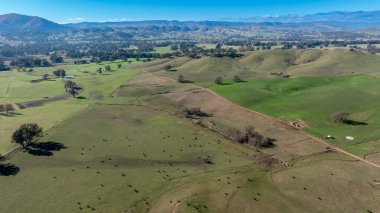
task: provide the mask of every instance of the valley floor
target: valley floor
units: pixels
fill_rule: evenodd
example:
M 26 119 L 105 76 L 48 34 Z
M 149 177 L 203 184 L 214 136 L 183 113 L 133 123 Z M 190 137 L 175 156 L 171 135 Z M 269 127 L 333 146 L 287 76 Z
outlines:
M 112 73 L 115 77 L 108 80 L 97 78 L 82 82 L 86 91 L 83 95 L 90 100 L 69 100 L 43 105 L 53 107 L 58 103 L 72 103 L 81 111 L 56 124 L 40 140 L 40 145 L 32 149 L 11 153 L 0 167 L 0 189 L 5 196 L 0 201 L 0 212 L 225 212 L 380 212 L 380 170 L 372 165 L 337 151 L 326 151 L 322 142 L 277 120 L 235 105 L 209 92 L 191 84 L 179 84 L 169 78 L 157 76 L 141 70 L 137 76 L 119 71 Z M 259 150 L 231 142 L 223 136 L 230 129 L 241 129 L 248 125 L 253 125 L 261 132 L 275 139 L 276 147 Z M 201 108 L 208 113 L 212 113 L 213 117 L 194 119 L 184 118 L 180 113 L 183 106 Z M 99 84 L 102 89 L 99 98 L 90 98 L 93 93 L 91 84 Z M 112 88 L 117 82 L 120 87 Z M 28 114 L 23 110 L 18 110 L 23 114 Z

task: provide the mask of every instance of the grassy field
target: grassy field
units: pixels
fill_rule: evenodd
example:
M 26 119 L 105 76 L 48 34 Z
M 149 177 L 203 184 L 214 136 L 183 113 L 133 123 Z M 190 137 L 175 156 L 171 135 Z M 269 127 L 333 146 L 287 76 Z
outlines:
M 226 82 L 226 85 L 214 85 L 209 88 L 225 96 L 229 99 L 244 106 L 273 116 L 283 120 L 301 120 L 306 122 L 307 126 L 306 130 L 321 137 L 328 135 L 334 136 L 337 139 L 330 141 L 342 147 L 352 147 L 348 149 L 353 153 L 363 155 L 374 152 L 380 151 L 379 147 L 374 146 L 370 146 L 366 150 L 362 149 L 355 145 L 380 139 L 380 112 L 377 106 L 380 104 L 380 80 L 374 77 L 362 75 L 358 76 L 332 77 L 305 77 L 290 79 L 274 79 L 256 80 L 239 83 Z M 331 118 L 332 113 L 343 111 L 351 113 L 350 119 L 363 123 L 363 125 L 352 125 L 335 123 Z M 345 139 L 346 135 L 355 137 L 355 141 L 349 141 Z M 353 147 L 358 147 L 360 150 L 355 151 Z
M 2 200 L 2 210 L 18 206 L 17 211 L 26 211 L 38 200 L 44 200 L 45 205 L 39 205 L 35 212 L 46 212 L 54 207 L 57 212 L 77 211 L 80 206 L 84 208 L 89 205 L 103 212 L 121 212 L 129 208 L 134 208 L 138 213 L 148 207 L 147 202 L 151 202 L 157 195 L 166 189 L 159 187 L 169 182 L 167 181 L 214 169 L 226 169 L 232 166 L 238 167 L 251 164 L 249 160 L 242 159 L 239 152 L 219 148 L 215 145 L 219 139 L 224 147 L 228 142 L 215 135 L 205 132 L 201 129 L 192 126 L 191 122 L 179 121 L 174 117 L 164 113 L 160 113 L 148 108 L 131 106 L 111 106 L 105 105 L 92 107 L 83 113 L 48 132 L 48 136 L 41 139 L 42 142 L 51 141 L 64 144 L 67 148 L 55 153 L 53 157 L 43 156 L 35 156 L 28 153 L 21 153 L 12 157 L 10 163 L 20 166 L 20 174 L 13 178 L 3 178 L 2 190 L 12 190 L 9 184 L 14 183 L 14 187 L 22 187 L 24 191 L 35 192 L 34 199 L 23 201 L 16 198 L 19 194 L 9 192 L 10 196 L 8 201 Z M 17 183 L 27 177 L 29 181 L 23 187 Z M 203 161 L 209 158 L 215 165 L 208 164 Z M 232 163 L 224 164 L 226 159 L 230 159 Z M 44 182 L 44 190 L 39 189 Z M 53 202 L 52 197 L 60 203 Z M 78 201 L 84 204 L 78 206 Z
M 10 72 L 0 72 L 0 102 L 2 103 L 6 102 L 13 103 L 34 100 L 49 97 L 53 97 L 65 93 L 64 87 L 64 79 L 58 79 L 53 76 L 53 71 L 60 69 L 66 70 L 67 74 L 76 76 L 74 80 L 79 85 L 85 87 L 85 91 L 83 95 L 88 96 L 94 92 L 99 92 L 103 95 L 109 94 L 111 92 L 120 85 L 127 79 L 136 74 L 136 71 L 128 69 L 129 63 L 116 61 L 112 63 L 106 62 L 99 64 L 91 63 L 93 64 L 77 65 L 62 65 L 53 67 L 41 68 L 35 68 L 33 73 L 18 72 L 14 71 Z M 112 69 L 111 72 L 105 72 L 101 75 L 97 74 L 97 69 L 101 67 L 104 69 L 105 65 L 110 65 Z M 47 81 L 43 81 L 39 83 L 31 83 L 31 80 L 36 80 L 41 79 L 44 74 L 49 74 L 52 79 Z M 118 69 L 116 65 L 121 64 L 122 68 Z
M 202 86 L 210 88 L 239 104 L 284 120 L 304 120 L 308 126 L 305 130 L 322 138 L 329 134 L 337 137 L 332 142 L 360 156 L 364 156 L 370 153 L 380 151 L 378 143 L 380 136 L 379 126 L 380 120 L 378 108 L 379 104 L 379 75 L 378 68 L 380 64 L 379 56 L 366 53 L 350 51 L 342 49 L 326 50 L 281 50 L 247 52 L 243 57 L 234 59 L 228 58 L 216 58 L 204 57 L 194 60 L 183 58 L 178 58 L 170 60 L 161 60 L 143 65 L 143 68 L 156 74 L 170 77 L 174 79 L 180 74 Z M 339 111 L 346 111 L 351 113 L 351 119 L 368 123 L 368 125 L 345 125 L 337 124 L 331 121 L 331 114 Z M 272 76 L 272 72 L 281 72 L 290 74 L 292 79 L 277 79 Z M 220 75 L 227 84 L 219 86 L 213 84 L 213 80 Z M 230 81 L 234 75 L 238 75 L 247 82 L 237 84 Z M 163 70 L 164 65 L 172 65 L 177 72 L 170 72 Z M 355 141 L 346 141 L 345 136 L 355 136 Z
M 17 71 L 7 72 L 0 72 L 0 93 L 2 94 L 0 101 L 1 105 L 6 104 L 13 104 L 28 101 L 42 100 L 46 98 L 50 98 L 64 94 L 65 90 L 63 86 L 65 80 L 52 78 L 52 80 L 44 81 L 37 83 L 30 83 L 31 80 L 41 79 L 44 74 L 52 75 L 53 71 L 61 68 L 66 70 L 67 73 L 75 76 L 74 81 L 85 90 L 79 95 L 86 99 L 68 100 L 46 104 L 40 107 L 24 109 L 23 110 L 17 109 L 12 116 L 0 115 L 0 153 L 3 154 L 15 147 L 10 138 L 13 131 L 22 124 L 28 122 L 37 122 L 45 129 L 49 129 L 87 106 L 96 102 L 100 102 L 105 100 L 112 95 L 113 91 L 135 76 L 139 72 L 129 68 L 129 63 L 116 61 L 117 62 L 107 62 L 100 64 L 72 65 L 62 65 L 57 67 L 41 68 L 36 68 L 34 72 L 30 73 L 16 72 Z M 99 67 L 103 67 L 109 64 L 112 68 L 112 72 L 105 72 L 100 76 L 96 71 Z M 122 68 L 117 68 L 118 64 L 122 64 Z
M 356 211 L 377 210 L 376 198 L 369 196 L 358 196 L 360 189 L 366 193 L 376 193 L 368 183 L 379 174 L 376 170 L 358 162 L 354 162 L 336 153 L 319 153 L 310 158 L 293 161 L 294 167 L 285 168 L 279 165 L 273 168 L 265 164 L 265 160 L 270 156 L 242 145 L 236 144 L 213 132 L 196 125 L 190 120 L 178 116 L 176 107 L 170 106 L 166 97 L 157 95 L 166 90 L 171 91 L 175 87 L 168 85 L 159 85 L 155 82 L 145 87 L 136 80 L 115 91 L 114 96 L 89 106 L 81 113 L 50 129 L 40 141 L 41 145 L 33 150 L 15 153 L 1 166 L 0 189 L 6 196 L 0 200 L 1 212 L 51 212 L 52 208 L 56 212 L 249 212 L 253 210 L 271 212 L 304 212 L 310 209 L 320 212 L 330 211 L 345 212 L 350 208 Z M 348 193 L 353 193 L 354 201 L 341 199 Z M 328 176 L 333 188 L 322 186 Z M 343 171 L 348 170 L 360 171 L 361 176 Z M 334 189 L 336 196 L 329 196 L 330 189 Z M 323 172 L 316 173 L 316 168 L 323 168 Z M 340 178 L 331 177 L 331 171 Z M 6 170 L 10 176 L 3 176 Z M 336 206 L 336 202 L 344 204 Z M 142 79 L 149 81 L 143 75 Z
M 0 212 L 244 212 L 360 212 L 380 212 L 379 170 L 367 164 L 333 151 L 327 153 L 322 145 L 293 129 L 233 106 L 203 91 L 190 91 L 197 88 L 190 84 L 178 84 L 167 79 L 137 71 L 143 66 L 130 65 L 119 61 L 100 64 L 74 65 L 67 64 L 52 68 L 40 68 L 31 74 L 21 73 L 0 73 L 4 83 L 12 82 L 11 86 L 0 86 L 4 96 L 1 100 L 15 102 L 39 99 L 34 94 L 51 97 L 64 93 L 62 80 L 44 82 L 30 86 L 30 80 L 62 67 L 70 74 L 75 75 L 75 81 L 84 88 L 81 99 L 69 99 L 33 108 L 16 110 L 15 116 L 0 116 L 0 151 L 4 152 L 14 147 L 9 138 L 12 131 L 23 122 L 38 122 L 46 131 L 39 144 L 29 149 L 14 152 L 0 164 L 0 189 L 4 195 L 0 201 Z M 240 84 L 226 81 L 224 85 L 215 85 L 209 81 L 220 74 L 215 70 L 222 67 L 227 77 L 239 72 L 240 63 L 254 64 L 243 59 L 216 59 L 209 65 L 209 60 L 198 70 L 198 60 L 180 58 L 153 61 L 142 67 L 147 70 L 172 77 L 186 72 L 186 76 L 244 106 L 267 113 L 284 120 L 302 119 L 309 125 L 307 131 L 320 136 L 331 134 L 336 137 L 335 143 L 359 156 L 379 152 L 379 142 L 371 141 L 379 137 L 380 118 L 378 114 L 380 81 L 370 69 L 363 70 L 367 75 L 354 75 L 348 71 L 333 76 L 315 77 L 294 77 L 290 79 L 248 79 Z M 276 139 L 276 147 L 259 150 L 235 143 L 221 135 L 223 128 L 242 128 L 251 123 L 261 132 Z M 331 122 L 330 114 L 341 110 L 349 111 L 353 120 L 365 122 L 369 125 L 347 126 Z M 214 116 L 200 119 L 186 119 L 180 113 L 182 105 L 199 106 Z M 303 58 L 321 58 L 318 52 L 304 53 L 298 59 L 300 64 L 314 63 Z M 164 64 L 171 64 L 180 69 L 173 73 L 161 70 Z M 113 71 L 98 75 L 95 70 L 109 64 Z M 198 122 L 214 125 L 221 129 L 213 131 Z M 343 139 L 348 133 L 357 139 L 349 143 Z M 266 57 L 263 63 L 279 66 L 277 59 L 270 63 Z M 289 53 L 275 50 L 276 56 Z M 261 73 L 269 74 L 262 68 Z M 117 64 L 123 64 L 119 70 Z
M 163 54 L 168 53 L 172 53 L 173 51 L 171 48 L 171 46 L 166 46 L 168 47 L 156 47 L 154 51 L 152 52 L 155 53 Z
M 17 144 L 11 143 L 11 136 L 15 129 L 17 129 L 21 124 L 28 123 L 37 123 L 46 130 L 53 127 L 58 124 L 74 115 L 82 110 L 89 105 L 77 101 L 73 103 L 69 100 L 70 101 L 64 101 L 52 103 L 47 105 L 35 108 L 31 108 L 22 110 L 17 110 L 16 114 L 12 116 L 0 116 L 0 122 L 1 126 L 0 131 L 0 153 L 3 154 L 18 146 Z
M 284 72 L 296 77 L 307 76 L 330 76 L 360 74 L 367 74 L 379 77 L 378 67 L 380 66 L 379 56 L 360 52 L 352 52 L 348 50 L 341 49 L 329 50 L 285 50 L 277 49 L 277 50 L 245 52 L 243 57 L 234 59 L 228 58 L 221 58 L 203 57 L 199 59 L 177 58 L 170 60 L 159 60 L 143 65 L 143 68 L 158 74 L 170 76 L 174 78 L 181 74 L 192 80 L 197 82 L 212 81 L 219 76 L 225 79 L 232 79 L 234 75 L 239 75 L 244 79 L 258 79 L 270 77 L 270 72 Z M 171 65 L 177 72 L 168 72 L 163 68 L 167 65 Z

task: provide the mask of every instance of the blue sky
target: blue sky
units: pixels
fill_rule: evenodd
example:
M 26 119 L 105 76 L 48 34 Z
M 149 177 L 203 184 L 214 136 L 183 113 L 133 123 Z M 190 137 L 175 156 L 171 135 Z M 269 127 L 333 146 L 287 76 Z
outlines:
M 173 1 L 167 0 L 0 0 L 0 14 L 11 13 L 17 13 L 40 16 L 59 23 L 86 21 L 112 21 L 135 20 L 150 20 L 155 19 L 178 20 L 204 20 L 220 18 L 248 17 L 270 15 L 299 14 L 307 14 L 321 12 L 338 11 L 380 10 L 380 0 L 177 0 Z

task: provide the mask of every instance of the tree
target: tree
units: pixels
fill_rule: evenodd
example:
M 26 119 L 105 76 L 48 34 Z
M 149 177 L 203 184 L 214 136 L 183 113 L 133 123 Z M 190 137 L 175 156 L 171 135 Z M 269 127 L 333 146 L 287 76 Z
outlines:
M 8 71 L 10 68 L 6 65 L 5 65 L 4 61 L 1 61 L 0 59 L 0 71 Z
M 234 82 L 242 82 L 242 80 L 240 76 L 239 75 L 235 75 L 234 78 Z
M 97 72 L 100 74 L 102 74 L 103 71 L 102 68 L 98 68 Z
M 178 76 L 177 81 L 180 83 L 184 83 L 185 81 L 185 79 L 183 75 L 182 74 Z
M 76 83 L 70 80 L 68 81 L 66 81 L 64 87 L 67 92 L 69 89 L 75 89 L 76 87 Z
M 221 77 L 217 77 L 214 81 L 215 83 L 220 85 L 223 84 L 223 78 Z
M 286 43 L 283 44 L 283 49 L 292 49 L 293 48 L 293 44 L 291 43 L 286 42 Z
M 186 107 L 182 109 L 182 114 L 187 118 L 193 118 L 193 116 L 204 117 L 211 117 L 212 115 L 202 111 L 200 107 L 197 107 L 189 108 Z
M 29 124 L 25 124 L 21 125 L 13 134 L 12 137 L 12 141 L 21 145 L 25 148 L 26 147 L 34 143 L 38 137 L 41 137 L 43 133 L 43 129 L 40 127 L 35 123 L 27 123 Z
M 66 91 L 67 91 L 75 98 L 78 93 L 76 90 L 77 90 L 77 84 L 75 82 L 68 80 L 70 81 L 66 81 L 65 83 L 65 87 Z
M 345 123 L 349 122 L 349 113 L 345 112 L 341 111 L 343 112 L 337 112 L 332 115 L 332 120 L 333 118 L 334 122 L 339 123 Z
M 274 140 L 265 137 L 257 131 L 255 129 L 253 126 L 246 126 L 244 132 L 242 132 L 238 130 L 232 134 L 234 135 L 231 137 L 237 142 L 243 144 L 248 144 L 248 145 L 256 147 L 256 148 L 271 147 L 274 145 L 272 141 Z
M 111 70 L 111 66 L 110 65 L 106 65 L 108 66 L 105 66 L 105 70 L 108 72 L 112 71 Z
M 42 79 L 46 81 L 47 80 L 48 80 L 49 75 L 48 74 L 44 74 L 42 78 Z
M 180 83 L 192 83 L 192 81 L 185 79 L 185 78 L 182 74 L 178 76 L 177 81 Z
M 66 71 L 63 69 L 59 69 L 55 71 L 54 70 L 53 74 L 58 77 L 63 78 L 65 75 L 66 77 Z
M 59 56 L 57 53 L 52 53 L 54 54 L 50 55 L 50 60 L 54 63 L 63 63 L 64 61 L 63 57 Z
M 378 52 L 378 48 L 376 46 L 369 43 L 368 43 L 367 47 L 367 51 L 372 54 L 376 54 Z
M 13 109 L 11 105 L 5 103 L 5 105 L 4 103 L 1 107 L 0 105 L 0 109 L 4 112 L 5 111 L 8 115 L 9 111 L 12 111 Z
M 172 66 L 170 65 L 165 65 L 164 68 L 166 71 L 170 71 L 171 68 L 172 70 Z
M 171 48 L 171 50 L 176 51 L 179 49 L 178 45 L 172 45 Z
M 75 98 L 78 93 L 77 94 L 76 88 L 70 88 L 69 91 L 70 94 Z

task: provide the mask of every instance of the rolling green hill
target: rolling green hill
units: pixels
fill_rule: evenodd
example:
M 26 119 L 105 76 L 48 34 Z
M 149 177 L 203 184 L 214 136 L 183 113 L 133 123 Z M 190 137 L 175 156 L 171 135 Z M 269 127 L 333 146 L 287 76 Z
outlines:
M 146 70 L 159 74 L 175 78 L 180 74 L 200 85 L 211 89 L 238 104 L 273 116 L 286 121 L 293 120 L 301 120 L 307 123 L 306 130 L 322 138 L 330 134 L 337 138 L 332 142 L 348 150 L 352 153 L 362 156 L 380 151 L 380 145 L 377 141 L 380 137 L 380 118 L 378 109 L 380 97 L 379 77 L 380 57 L 377 55 L 340 49 L 322 50 L 317 49 L 299 50 L 278 50 L 248 52 L 242 58 L 219 58 L 203 57 L 199 59 L 177 58 L 170 60 L 159 60 L 143 65 Z M 332 113 L 343 111 L 351 113 L 353 120 L 366 123 L 368 125 L 346 125 L 334 123 L 331 118 Z M 290 79 L 286 79 L 275 77 L 270 73 L 286 73 L 291 75 Z M 219 76 L 224 77 L 224 85 L 215 85 L 214 79 Z M 235 83 L 231 80 L 234 75 L 240 75 L 245 82 Z M 344 136 L 355 136 L 355 142 L 348 142 Z M 163 68 L 167 65 L 171 65 L 172 70 L 168 71 Z
M 156 73 L 175 77 L 182 74 L 195 81 L 211 81 L 220 76 L 226 79 L 232 79 L 234 75 L 239 75 L 246 79 L 252 79 L 269 77 L 271 72 L 280 72 L 287 73 L 294 76 L 328 76 L 358 74 L 369 74 L 378 76 L 380 64 L 379 56 L 361 52 L 356 52 L 342 49 L 326 50 L 321 50 L 317 49 L 311 50 L 278 50 L 249 52 L 245 53 L 243 57 L 234 59 L 230 58 L 219 58 L 203 57 L 199 59 L 180 58 L 160 60 L 150 63 L 144 64 L 143 68 Z M 172 66 L 172 71 L 167 71 L 163 68 L 168 65 Z
M 322 138 L 329 134 L 333 136 L 337 139 L 330 141 L 343 147 L 350 147 L 359 144 L 378 140 L 380 137 L 380 112 L 378 108 L 380 104 L 380 80 L 374 77 L 360 75 L 358 76 L 324 77 L 303 77 L 291 79 L 274 79 L 256 80 L 240 83 L 232 83 L 229 85 L 217 85 L 211 86 L 211 89 L 233 101 L 241 105 L 273 116 L 286 121 L 291 120 L 302 120 L 308 125 L 306 130 Z M 359 125 L 339 124 L 334 122 L 331 117 L 332 114 L 341 111 L 350 112 L 352 121 L 363 122 Z M 363 156 L 380 150 L 380 146 L 376 146 L 362 150 L 365 147 L 361 146 L 360 149 L 350 149 L 351 152 Z M 349 135 L 355 137 L 355 141 L 349 141 L 344 138 Z

